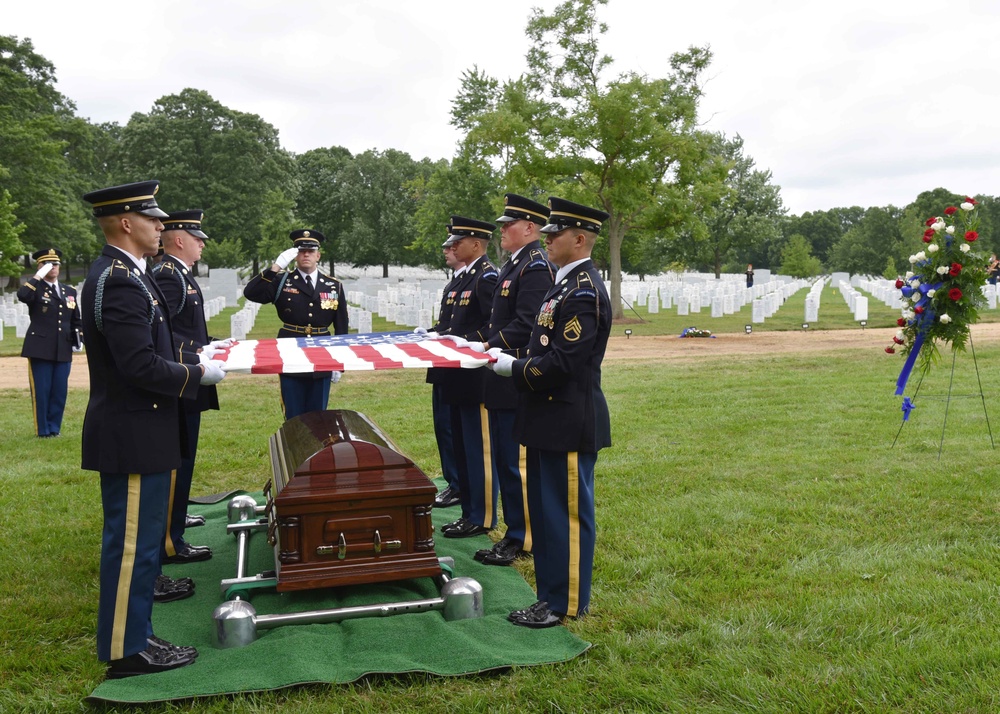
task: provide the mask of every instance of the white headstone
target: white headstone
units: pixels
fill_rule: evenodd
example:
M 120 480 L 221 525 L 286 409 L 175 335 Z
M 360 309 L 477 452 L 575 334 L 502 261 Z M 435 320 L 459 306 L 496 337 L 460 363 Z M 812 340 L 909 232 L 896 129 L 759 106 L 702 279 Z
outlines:
M 854 317 L 855 321 L 864 320 L 868 320 L 868 301 L 867 297 L 861 296 L 856 296 L 854 303 Z
M 765 302 L 762 300 L 754 300 L 752 304 L 752 323 L 763 323 L 765 320 Z
M 677 297 L 677 314 L 680 316 L 687 315 L 689 314 L 688 305 L 688 300 L 686 296 L 681 295 Z

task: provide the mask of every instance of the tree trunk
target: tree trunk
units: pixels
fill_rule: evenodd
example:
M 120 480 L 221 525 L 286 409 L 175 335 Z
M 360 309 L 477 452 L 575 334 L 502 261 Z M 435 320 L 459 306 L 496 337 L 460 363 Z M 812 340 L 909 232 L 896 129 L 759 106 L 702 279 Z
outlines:
M 715 278 L 720 279 L 721 275 L 721 271 L 722 255 L 719 249 L 717 248 L 713 251 L 714 263 Z
M 624 235 L 624 226 L 618 216 L 612 214 L 610 218 L 609 243 L 610 277 L 610 295 L 612 320 L 616 320 L 624 318 L 624 311 L 621 296 L 621 282 L 622 278 L 620 253 Z
M 329 258 L 329 264 L 330 276 L 334 276 L 334 278 L 336 274 L 335 271 L 335 262 L 333 258 Z
M 388 278 L 389 276 L 389 264 L 386 262 L 382 263 L 383 273 L 382 277 L 384 278 Z

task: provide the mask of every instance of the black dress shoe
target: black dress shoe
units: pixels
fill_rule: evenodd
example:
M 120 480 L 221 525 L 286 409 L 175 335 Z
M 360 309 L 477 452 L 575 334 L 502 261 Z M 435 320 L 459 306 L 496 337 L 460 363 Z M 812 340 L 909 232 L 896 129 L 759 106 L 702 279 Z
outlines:
M 185 519 L 185 528 L 190 528 L 205 525 L 205 520 L 204 516 L 198 515 L 186 514 Z
M 196 648 L 189 646 L 178 646 L 154 635 L 147 639 L 150 646 L 163 650 L 177 654 L 196 658 L 198 655 Z
M 114 679 L 161 672 L 180 668 L 193 663 L 196 659 L 191 656 L 178 654 L 149 644 L 145 650 L 121 659 L 113 660 L 108 663 L 107 678 Z
M 507 619 L 512 622 L 516 619 L 522 617 L 539 609 L 547 609 L 548 605 L 547 602 L 542 601 L 538 601 L 527 608 L 513 611 L 507 615 Z
M 212 556 L 212 550 L 206 546 L 192 546 L 184 542 L 177 550 L 173 556 L 166 557 L 163 562 L 168 563 L 188 563 L 209 560 Z
M 500 548 L 504 546 L 511 541 L 506 536 L 494 544 L 491 548 L 481 549 L 474 554 L 474 559 L 477 561 L 482 562 L 485 557 Z
M 468 521 L 464 517 L 448 523 L 442 526 L 441 531 L 442 533 L 446 533 L 449 531 L 459 527 L 463 527 Z
M 496 547 L 484 556 L 481 562 L 488 565 L 509 566 L 517 559 L 525 557 L 529 554 L 522 549 L 522 544 L 512 540 L 507 540 L 506 544 L 504 541 L 498 542 Z
M 169 578 L 168 576 L 161 575 L 155 580 L 153 598 L 155 602 L 169 602 L 184 599 L 193 595 L 196 586 L 191 582 L 183 582 Z
M 562 624 L 565 615 L 549 609 L 547 603 L 543 602 L 539 602 L 527 611 L 516 611 L 510 614 L 507 618 L 515 625 L 538 629 L 547 628 Z
M 433 506 L 441 508 L 454 506 L 460 503 L 460 493 L 455 489 L 449 486 L 447 487 L 436 496 L 434 500 Z
M 451 529 L 443 530 L 443 535 L 448 538 L 460 538 L 471 537 L 489 533 L 491 529 L 477 525 L 468 520 L 462 519 L 463 522 Z

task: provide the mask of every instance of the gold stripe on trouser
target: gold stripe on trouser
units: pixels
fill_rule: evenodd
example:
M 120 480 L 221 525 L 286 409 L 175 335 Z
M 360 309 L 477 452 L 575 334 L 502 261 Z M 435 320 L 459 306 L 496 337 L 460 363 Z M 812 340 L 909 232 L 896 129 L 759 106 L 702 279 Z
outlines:
M 136 555 L 139 517 L 141 478 L 139 474 L 129 474 L 124 541 L 117 589 L 111 640 L 110 660 L 123 659 L 126 624 L 128 615 L 131 583 Z
M 575 616 L 579 610 L 580 587 L 580 549 L 579 492 L 579 475 L 578 452 L 568 452 L 567 457 L 567 501 L 569 521 L 569 555 L 568 563 L 569 571 L 569 586 L 568 590 L 567 615 Z
M 176 480 L 177 470 L 175 469 L 171 471 L 171 477 L 168 502 L 164 546 L 167 557 L 176 555 L 176 547 L 172 540 L 170 530 L 171 520 L 171 515 L 173 510 L 175 497 Z
M 485 509 L 483 527 L 489 528 L 493 525 L 491 521 L 494 507 L 493 502 L 493 475 L 491 445 L 488 414 L 485 404 L 479 404 L 481 427 L 481 435 L 483 448 L 484 470 L 484 479 Z
M 38 420 L 37 407 L 36 390 L 33 377 L 32 361 L 29 357 L 28 361 L 29 363 L 29 383 L 33 414 L 34 428 L 37 436 L 38 432 Z
M 522 506 L 524 515 L 525 527 L 525 534 L 522 549 L 531 552 L 532 540 L 530 516 L 528 506 L 527 478 L 526 447 L 520 444 L 519 449 L 519 473 L 521 485 L 521 491 L 523 502 Z

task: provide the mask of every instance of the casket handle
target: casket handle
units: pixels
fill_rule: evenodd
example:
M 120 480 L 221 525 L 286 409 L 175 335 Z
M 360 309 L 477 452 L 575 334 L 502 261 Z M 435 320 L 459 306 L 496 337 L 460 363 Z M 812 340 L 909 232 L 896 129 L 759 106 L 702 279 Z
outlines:
M 338 558 L 342 559 L 346 558 L 347 552 L 347 544 L 346 539 L 342 531 L 339 536 L 338 543 Z
M 402 542 L 399 540 L 394 540 L 382 541 L 379 530 L 376 529 L 374 533 L 373 544 L 375 554 L 381 553 L 383 547 L 390 550 L 397 550 L 402 548 Z

